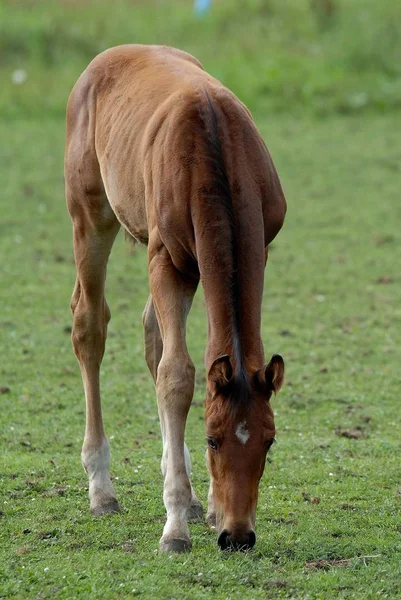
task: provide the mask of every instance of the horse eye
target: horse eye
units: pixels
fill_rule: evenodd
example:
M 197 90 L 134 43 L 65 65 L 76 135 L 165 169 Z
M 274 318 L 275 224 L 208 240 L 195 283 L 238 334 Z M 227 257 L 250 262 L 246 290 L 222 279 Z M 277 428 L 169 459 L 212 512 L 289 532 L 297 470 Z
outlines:
M 216 451 L 217 449 L 217 441 L 210 437 L 207 437 L 207 441 L 208 445 L 212 450 Z

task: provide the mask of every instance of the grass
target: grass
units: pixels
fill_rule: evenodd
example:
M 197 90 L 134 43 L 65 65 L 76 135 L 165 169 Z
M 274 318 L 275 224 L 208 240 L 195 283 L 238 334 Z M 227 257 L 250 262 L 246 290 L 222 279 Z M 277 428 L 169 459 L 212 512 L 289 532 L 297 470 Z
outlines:
M 268 353 L 280 351 L 287 361 L 287 384 L 276 400 L 278 439 L 262 483 L 257 522 L 258 546 L 250 555 L 222 556 L 212 533 L 203 525 L 191 525 L 194 549 L 190 556 L 169 558 L 156 553 L 164 518 L 159 462 L 161 451 L 154 391 L 142 357 L 141 312 L 147 297 L 146 256 L 143 248 L 131 255 L 121 236 L 117 239 L 109 266 L 108 295 L 113 314 L 102 375 L 105 419 L 112 449 L 112 471 L 123 510 L 121 515 L 97 520 L 88 514 L 87 483 L 79 459 L 84 423 L 83 393 L 77 366 L 70 347 L 68 302 L 74 280 L 69 221 L 64 206 L 62 173 L 63 123 L 55 120 L 2 122 L 1 162 L 3 173 L 1 253 L 8 259 L 2 262 L 2 342 L 1 384 L 11 389 L 1 396 L 1 432 L 4 451 L 1 472 L 1 598 L 116 598 L 140 595 L 146 598 L 349 598 L 398 597 L 400 590 L 399 422 L 401 287 L 396 255 L 400 242 L 399 165 L 400 150 L 396 116 L 379 116 L 368 119 L 333 118 L 319 123 L 282 118 L 258 120 L 276 161 L 290 203 L 286 225 L 272 249 L 267 272 L 263 333 Z M 193 457 L 195 486 L 204 502 L 207 492 L 203 419 L 205 319 L 202 295 L 198 293 L 189 323 L 189 346 L 198 369 L 195 402 L 189 418 L 188 441 Z M 362 439 L 344 438 L 339 430 L 361 427 Z M 318 569 L 312 561 L 329 560 Z
M 4 0 L 0 5 L 0 67 L 4 75 L 0 104 L 1 112 L 11 116 L 39 116 L 44 112 L 62 117 L 65 106 L 65 90 L 71 88 L 78 72 L 82 71 L 95 54 L 110 46 L 128 42 L 176 45 L 200 57 L 206 68 L 237 93 L 250 108 L 258 111 L 291 112 L 320 114 L 399 110 L 401 94 L 401 4 L 390 0 L 276 0 L 237 0 L 215 1 L 209 14 L 202 18 L 194 16 L 191 1 L 177 0 L 173 3 L 164 1 L 114 0 L 111 15 L 109 2 L 89 0 L 77 3 L 73 0 Z M 26 71 L 27 79 L 23 85 L 12 84 L 12 74 L 19 69 Z M 328 14 L 318 8 L 319 4 L 332 4 L 334 10 Z
M 141 315 L 148 293 L 145 250 L 137 247 L 133 256 L 120 235 L 113 250 L 108 271 L 108 299 L 113 313 L 102 372 L 104 416 L 112 450 L 112 472 L 123 513 L 97 520 L 89 514 L 86 479 L 79 458 L 84 428 L 84 401 L 78 366 L 71 350 L 69 301 L 75 277 L 71 246 L 71 226 L 65 209 L 62 168 L 64 136 L 63 108 L 69 89 L 94 50 L 127 39 L 130 29 L 150 42 L 149 7 L 135 4 L 139 21 L 123 20 L 127 3 L 117 3 L 112 24 L 102 2 L 98 4 L 89 28 L 89 8 L 76 9 L 76 4 L 31 3 L 29 11 L 18 2 L 3 2 L 1 73 L 6 85 L 2 88 L 0 130 L 1 215 L 0 256 L 1 305 L 0 428 L 2 451 L 0 478 L 0 599 L 109 599 L 141 597 L 147 599 L 342 599 L 399 598 L 401 594 L 400 440 L 399 429 L 401 290 L 399 269 L 401 162 L 399 117 L 392 104 L 369 104 L 345 116 L 333 95 L 348 93 L 307 53 L 292 69 L 283 68 L 280 78 L 293 83 L 294 96 L 286 97 L 291 111 L 279 110 L 280 86 L 268 97 L 256 91 L 260 81 L 252 76 L 256 48 L 261 35 L 255 18 L 236 55 L 229 36 L 218 42 L 233 51 L 213 61 L 213 45 L 205 46 L 205 39 L 217 40 L 223 26 L 230 31 L 240 28 L 241 18 L 234 3 L 216 4 L 216 18 L 188 26 L 194 17 L 182 4 L 174 28 L 164 3 L 159 6 L 163 18 L 152 24 L 158 42 L 169 26 L 169 40 L 193 51 L 246 100 L 251 99 L 258 125 L 273 155 L 287 195 L 289 210 L 285 226 L 273 245 L 268 263 L 263 319 L 263 335 L 267 354 L 280 351 L 287 363 L 286 386 L 274 401 L 278 438 L 262 481 L 257 520 L 257 547 L 248 554 L 223 555 L 218 549 L 214 533 L 201 524 L 191 525 L 193 553 L 171 558 L 157 553 L 164 517 L 160 468 L 161 446 L 154 391 L 143 357 Z M 197 387 L 188 425 L 188 441 L 193 461 L 193 484 L 205 504 L 207 492 L 203 414 L 206 321 L 202 293 L 197 294 L 189 321 L 189 348 L 197 368 Z M 296 22 L 296 4 L 267 2 L 291 42 L 288 51 L 278 35 L 271 60 L 283 61 L 302 40 L 328 50 L 328 40 L 342 35 L 348 46 L 339 48 L 350 74 L 348 47 L 359 43 L 338 23 Z M 322 119 L 317 95 L 298 101 L 298 63 L 319 81 L 323 72 L 332 89 L 327 93 L 330 107 Z M 27 68 L 28 80 L 20 86 L 6 84 L 14 68 Z M 352 85 L 378 81 L 381 73 L 377 62 L 366 80 L 362 72 Z M 43 33 L 54 32 L 48 46 L 54 58 L 44 60 Z M 377 8 L 388 16 L 398 5 L 383 3 Z M 338 3 L 356 14 L 359 1 Z M 379 61 L 383 45 L 391 41 L 380 39 L 375 60 Z M 251 47 L 248 63 L 242 54 L 245 42 Z M 266 3 L 254 2 L 255 11 L 260 11 Z M 89 47 L 80 48 L 78 41 L 85 38 Z M 196 25 L 200 37 L 191 38 Z M 396 86 L 397 76 L 386 74 Z

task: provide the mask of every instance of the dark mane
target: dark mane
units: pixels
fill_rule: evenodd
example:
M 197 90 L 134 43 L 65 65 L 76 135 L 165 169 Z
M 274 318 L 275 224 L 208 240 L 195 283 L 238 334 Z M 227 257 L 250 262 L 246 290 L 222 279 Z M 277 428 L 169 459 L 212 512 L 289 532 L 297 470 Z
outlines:
M 232 408 L 236 410 L 240 410 L 244 408 L 249 406 L 251 399 L 250 387 L 249 378 L 245 369 L 242 364 L 240 370 L 230 383 L 227 388 L 228 395 L 228 399 Z
M 207 110 L 202 114 L 206 132 L 207 156 L 213 179 L 212 189 L 208 190 L 207 197 L 215 206 L 217 202 L 223 208 L 229 227 L 229 255 L 231 259 L 231 264 L 229 285 L 231 290 L 230 299 L 232 305 L 227 308 L 233 313 L 234 330 L 231 332 L 234 364 L 234 373 L 231 381 L 227 388 L 228 396 L 233 405 L 242 406 L 247 405 L 250 400 L 250 388 L 249 379 L 243 363 L 241 344 L 241 298 L 238 247 L 235 223 L 235 216 L 230 186 L 222 152 L 217 117 L 212 101 L 206 89 Z

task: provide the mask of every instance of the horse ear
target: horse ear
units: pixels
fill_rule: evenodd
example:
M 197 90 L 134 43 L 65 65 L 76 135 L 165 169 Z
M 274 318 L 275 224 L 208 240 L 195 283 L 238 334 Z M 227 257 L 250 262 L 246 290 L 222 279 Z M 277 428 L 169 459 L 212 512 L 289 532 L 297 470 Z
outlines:
M 212 385 L 213 393 L 216 394 L 223 388 L 231 381 L 233 375 L 233 371 L 230 359 L 228 355 L 222 355 L 216 359 L 211 366 L 209 371 L 208 378 Z
M 255 377 L 259 385 L 266 391 L 277 393 L 281 388 L 283 384 L 285 367 L 283 358 L 279 355 L 273 355 L 269 363 L 255 373 Z

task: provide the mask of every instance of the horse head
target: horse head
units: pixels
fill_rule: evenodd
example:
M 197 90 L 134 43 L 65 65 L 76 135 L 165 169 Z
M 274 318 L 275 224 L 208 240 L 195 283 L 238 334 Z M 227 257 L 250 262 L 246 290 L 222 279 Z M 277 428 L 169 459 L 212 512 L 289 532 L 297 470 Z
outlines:
M 205 417 L 208 448 L 207 453 L 207 462 L 211 478 L 209 501 L 208 519 L 211 524 L 215 524 L 219 534 L 218 543 L 221 549 L 236 549 L 245 550 L 254 546 L 256 538 L 254 531 L 259 482 L 264 471 L 267 453 L 274 441 L 275 433 L 274 415 L 270 403 L 271 394 L 278 392 L 282 385 L 284 376 L 284 362 L 281 356 L 275 354 L 267 365 L 251 373 L 243 372 L 235 376 L 229 355 L 224 355 L 213 362 L 208 374 L 206 408 Z

